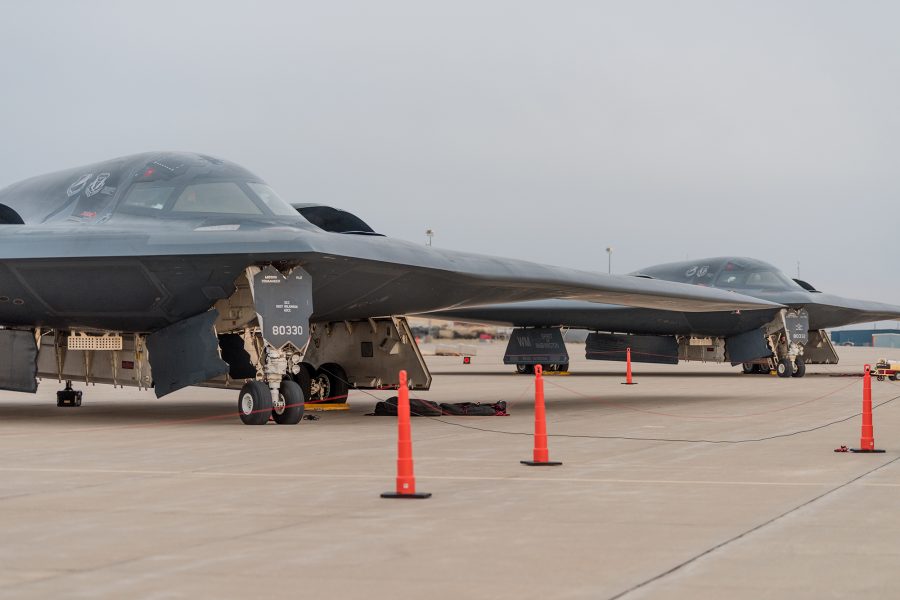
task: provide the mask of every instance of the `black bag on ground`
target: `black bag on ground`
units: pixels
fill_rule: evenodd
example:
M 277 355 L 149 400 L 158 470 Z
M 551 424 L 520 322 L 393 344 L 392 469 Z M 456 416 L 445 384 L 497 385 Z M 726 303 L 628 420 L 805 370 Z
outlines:
M 502 401 L 495 404 L 486 404 L 466 402 L 462 403 L 443 403 L 439 405 L 444 415 L 475 416 L 506 416 L 506 402 Z
M 440 416 L 442 413 L 440 406 L 434 402 L 422 399 L 414 398 L 410 398 L 410 412 L 411 416 Z M 379 416 L 397 416 L 398 412 L 398 398 L 395 396 L 383 401 L 379 401 L 375 406 L 374 415 Z

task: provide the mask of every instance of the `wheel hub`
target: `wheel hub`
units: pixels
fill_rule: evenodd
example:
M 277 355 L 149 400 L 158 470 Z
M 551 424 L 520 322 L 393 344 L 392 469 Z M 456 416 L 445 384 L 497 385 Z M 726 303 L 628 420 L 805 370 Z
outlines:
M 311 388 L 311 395 L 317 400 L 324 400 L 328 398 L 330 394 L 330 383 L 327 377 L 323 375 L 320 375 L 313 378 Z
M 241 408 L 242 412 L 246 415 L 252 414 L 253 410 L 253 398 L 251 394 L 245 393 L 241 399 Z
M 273 410 L 275 413 L 280 415 L 283 414 L 286 406 L 286 402 L 285 398 L 283 394 L 279 393 L 278 398 L 278 402 L 274 405 Z

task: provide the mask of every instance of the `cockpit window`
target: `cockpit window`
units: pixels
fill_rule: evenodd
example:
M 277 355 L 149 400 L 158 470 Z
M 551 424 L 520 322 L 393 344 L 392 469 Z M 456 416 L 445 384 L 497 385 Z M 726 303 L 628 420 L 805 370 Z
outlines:
M 172 212 L 211 213 L 257 215 L 261 214 L 261 210 L 235 182 L 214 182 L 188 185 L 181 193 L 172 208 Z
M 780 272 L 771 270 L 753 271 L 734 270 L 732 271 L 723 271 L 717 278 L 715 286 L 727 289 L 747 289 L 780 290 L 790 289 L 795 287 L 794 283 Z
M 721 267 L 721 263 L 715 260 L 707 260 L 699 263 L 681 263 L 674 265 L 664 265 L 643 270 L 640 275 L 682 283 L 707 286 L 712 286 L 717 272 Z
M 161 186 L 150 183 L 137 183 L 132 186 L 123 202 L 123 205 L 136 208 L 163 211 L 174 188 L 173 186 Z
M 274 214 L 282 216 L 288 216 L 297 217 L 297 211 L 286 202 L 279 197 L 271 187 L 266 184 L 255 182 L 247 182 L 250 188 L 266 205 Z

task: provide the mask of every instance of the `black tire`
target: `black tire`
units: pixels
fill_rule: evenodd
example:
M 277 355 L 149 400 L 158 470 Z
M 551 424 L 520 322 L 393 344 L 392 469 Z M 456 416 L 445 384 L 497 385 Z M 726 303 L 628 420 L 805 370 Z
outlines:
M 534 374 L 534 365 L 520 364 L 516 364 L 516 372 L 519 374 Z
M 300 386 L 306 400 L 308 402 L 310 398 L 311 390 L 311 375 L 315 370 L 307 364 L 303 363 L 298 373 L 290 375 L 290 378 Z
M 321 403 L 346 403 L 349 389 L 346 373 L 338 364 L 330 363 L 321 366 L 312 378 L 311 386 L 315 392 L 310 394 L 310 401 Z
M 794 369 L 792 376 L 795 377 L 800 378 L 804 376 L 806 372 L 805 362 L 802 358 L 798 357 L 795 362 Z
M 278 408 L 273 407 L 272 416 L 276 423 L 293 425 L 300 422 L 304 414 L 306 397 L 300 385 L 292 379 L 284 379 L 281 384 L 280 389 L 280 395 L 285 404 L 284 408 L 279 413 Z
M 793 373 L 793 365 L 789 359 L 785 358 L 780 360 L 777 364 L 776 370 L 779 377 L 786 378 L 792 377 Z
M 248 381 L 241 389 L 238 401 L 238 410 L 242 422 L 247 425 L 265 425 L 268 421 L 272 413 L 273 406 L 271 392 L 269 388 L 265 383 L 258 381 Z
M 569 368 L 569 364 L 567 363 L 563 363 L 559 365 L 558 365 L 560 373 L 561 372 L 568 372 Z
M 760 365 L 749 363 L 742 363 L 742 370 L 743 374 L 754 374 L 759 372 L 757 367 Z

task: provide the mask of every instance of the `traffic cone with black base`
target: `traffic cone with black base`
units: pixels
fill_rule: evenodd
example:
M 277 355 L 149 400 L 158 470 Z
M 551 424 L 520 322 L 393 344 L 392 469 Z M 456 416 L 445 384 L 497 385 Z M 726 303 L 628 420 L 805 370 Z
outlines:
M 631 351 L 630 347 L 626 349 L 626 382 L 621 383 L 624 385 L 637 385 L 632 379 Z
M 563 464 L 560 462 L 549 461 L 549 453 L 547 441 L 546 420 L 542 371 L 541 365 L 535 365 L 535 425 L 533 459 L 532 461 L 519 461 L 523 464 L 530 466 L 557 466 Z
M 863 387 L 863 398 L 862 419 L 860 447 L 850 450 L 855 453 L 884 453 L 885 450 L 875 448 L 872 409 L 871 366 L 867 364 L 864 368 Z
M 398 449 L 396 491 L 382 493 L 381 498 L 395 498 L 422 499 L 431 497 L 431 493 L 416 492 L 412 452 L 409 393 L 407 375 L 406 370 L 401 370 L 399 374 L 398 407 Z

